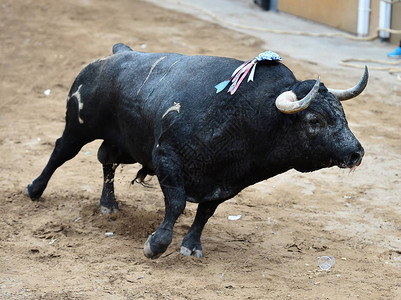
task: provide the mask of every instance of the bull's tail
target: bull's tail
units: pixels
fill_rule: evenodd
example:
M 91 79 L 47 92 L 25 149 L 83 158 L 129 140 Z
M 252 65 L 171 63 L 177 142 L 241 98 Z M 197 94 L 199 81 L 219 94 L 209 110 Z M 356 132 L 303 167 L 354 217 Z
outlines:
M 113 54 L 120 53 L 120 52 L 124 52 L 133 51 L 130 47 L 122 43 L 118 43 L 113 46 Z

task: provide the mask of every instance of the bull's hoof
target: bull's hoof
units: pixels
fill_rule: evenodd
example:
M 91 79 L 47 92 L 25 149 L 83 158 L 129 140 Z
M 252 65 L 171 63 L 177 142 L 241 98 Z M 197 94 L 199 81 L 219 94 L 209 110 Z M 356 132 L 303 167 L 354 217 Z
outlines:
M 191 250 L 183 246 L 181 246 L 180 253 L 185 256 L 189 256 L 194 255 L 196 257 L 201 258 L 203 257 L 202 252 L 202 250 L 196 249 Z
M 162 253 L 154 253 L 151 249 L 150 242 L 150 238 L 151 240 L 152 235 L 150 235 L 144 245 L 144 254 L 147 258 L 156 259 L 160 257 Z
M 27 196 L 33 201 L 36 201 L 40 199 L 41 195 L 35 195 L 31 189 L 32 184 L 27 184 L 29 185 L 25 188 L 24 193 Z
M 24 191 L 24 193 L 26 196 L 30 197 L 29 193 L 28 186 L 27 186 Z
M 101 213 L 105 215 L 113 215 L 118 213 L 118 208 L 114 207 L 112 208 L 108 208 L 104 206 L 101 205 L 100 208 Z

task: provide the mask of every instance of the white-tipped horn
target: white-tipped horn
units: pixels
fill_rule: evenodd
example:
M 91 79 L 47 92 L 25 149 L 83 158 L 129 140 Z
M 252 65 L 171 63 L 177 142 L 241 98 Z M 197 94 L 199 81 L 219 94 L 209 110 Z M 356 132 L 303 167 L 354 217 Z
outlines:
M 318 92 L 320 84 L 320 76 L 315 84 L 307 95 L 303 99 L 298 100 L 294 92 L 290 91 L 284 92 L 277 97 L 275 103 L 277 108 L 282 112 L 288 114 L 293 114 L 297 112 L 301 111 L 307 108 L 312 102 L 315 98 Z
M 338 98 L 338 100 L 342 101 L 346 100 L 351 99 L 359 95 L 365 88 L 367 84 L 368 80 L 369 74 L 367 66 L 365 66 L 365 70 L 361 80 L 360 81 L 357 85 L 349 89 L 341 90 L 334 89 L 328 88 L 328 91 Z

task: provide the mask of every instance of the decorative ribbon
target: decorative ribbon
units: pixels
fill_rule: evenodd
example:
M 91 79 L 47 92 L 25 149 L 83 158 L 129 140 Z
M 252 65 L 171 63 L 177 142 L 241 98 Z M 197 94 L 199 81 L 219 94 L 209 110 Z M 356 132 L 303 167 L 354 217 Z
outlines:
M 232 95 L 234 94 L 248 73 L 250 72 L 247 82 L 253 81 L 256 67 L 257 63 L 261 61 L 280 61 L 283 59 L 279 55 L 274 52 L 270 51 L 266 51 L 261 53 L 253 59 L 247 61 L 240 65 L 233 73 L 230 78 L 227 79 L 220 83 L 215 86 L 216 90 L 216 93 L 218 93 L 225 89 L 229 84 L 231 81 L 232 83 L 230 87 L 229 86 L 228 92 Z

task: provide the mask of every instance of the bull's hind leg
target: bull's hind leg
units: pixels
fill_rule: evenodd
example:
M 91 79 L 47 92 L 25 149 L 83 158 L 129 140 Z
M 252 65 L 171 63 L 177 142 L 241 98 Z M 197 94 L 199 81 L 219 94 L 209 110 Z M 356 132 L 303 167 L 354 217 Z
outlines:
M 100 200 L 100 209 L 103 214 L 117 213 L 118 209 L 118 204 L 115 197 L 114 190 L 114 181 L 115 171 L 118 166 L 117 160 L 118 158 L 118 149 L 112 145 L 104 141 L 101 145 L 98 151 L 98 160 L 102 163 L 103 167 L 104 180 L 102 194 Z
M 82 146 L 91 141 L 84 139 L 80 136 L 78 132 L 70 132 L 67 127 L 64 131 L 63 136 L 56 141 L 55 147 L 46 166 L 38 178 L 34 179 L 32 183 L 27 186 L 26 192 L 32 200 L 36 200 L 40 198 L 46 187 L 51 177 L 57 168 L 61 166 L 65 162 L 75 157 L 82 147 Z
M 118 203 L 115 196 L 114 189 L 114 181 L 115 171 L 119 164 L 120 163 L 134 163 L 136 162 L 127 155 L 120 151 L 117 147 L 112 144 L 108 142 L 104 141 L 100 147 L 98 151 L 98 160 L 102 163 L 103 167 L 104 180 L 102 194 L 100 200 L 100 209 L 103 214 L 117 213 L 118 209 Z
M 209 218 L 213 215 L 215 211 L 218 206 L 222 201 L 214 201 L 210 202 L 199 203 L 195 219 L 193 223 L 185 237 L 182 243 L 180 252 L 185 256 L 193 255 L 200 258 L 202 257 L 202 248 L 200 239 L 203 229 Z
M 100 209 L 102 214 L 109 214 L 118 212 L 118 203 L 116 200 L 114 192 L 114 181 L 115 171 L 119 164 L 117 162 L 112 164 L 103 164 L 103 168 L 104 180 L 102 193 L 100 201 Z

